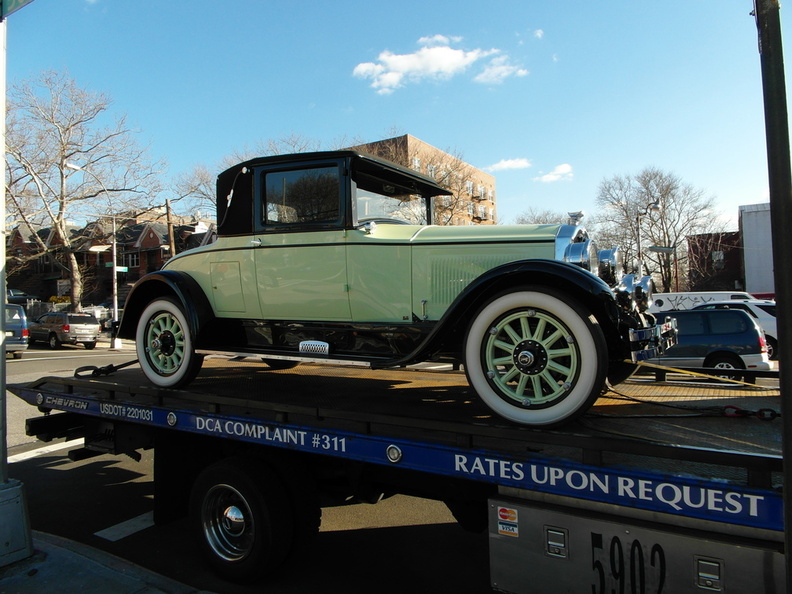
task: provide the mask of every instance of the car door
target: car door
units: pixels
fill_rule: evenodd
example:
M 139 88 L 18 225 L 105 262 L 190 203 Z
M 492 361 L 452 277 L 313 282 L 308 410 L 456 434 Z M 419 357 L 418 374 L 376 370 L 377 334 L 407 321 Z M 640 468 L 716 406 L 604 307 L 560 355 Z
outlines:
M 40 340 L 44 341 L 47 340 L 48 332 L 48 327 L 49 321 L 52 315 L 51 313 L 47 313 L 38 317 L 29 327 L 29 340 Z
M 337 162 L 322 162 L 294 168 L 268 169 L 259 172 L 258 186 L 261 199 L 258 215 L 261 219 L 258 232 L 253 239 L 258 295 L 263 319 L 271 320 L 320 321 L 351 321 L 346 263 L 346 232 L 343 227 L 343 200 L 346 196 L 342 170 Z

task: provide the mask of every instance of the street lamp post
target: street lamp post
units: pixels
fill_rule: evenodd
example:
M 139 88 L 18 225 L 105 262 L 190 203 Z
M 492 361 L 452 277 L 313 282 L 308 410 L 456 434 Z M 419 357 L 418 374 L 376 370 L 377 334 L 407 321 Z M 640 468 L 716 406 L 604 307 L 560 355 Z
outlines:
M 112 223 L 111 248 L 112 266 L 112 329 L 115 330 L 118 320 L 118 302 L 117 279 L 118 268 L 117 263 L 116 217 L 111 214 L 110 216 Z M 106 187 L 99 177 L 91 171 L 68 161 L 65 166 L 73 170 L 82 172 L 91 176 L 98 182 L 109 201 L 110 197 Z M 111 342 L 111 348 L 116 349 L 121 349 L 121 340 L 113 335 Z
M 641 232 L 641 219 L 645 216 L 649 215 L 652 212 L 656 212 L 662 209 L 659 200 L 646 205 L 645 210 L 636 216 L 636 232 L 637 248 L 638 270 L 638 278 L 642 277 L 644 268 L 643 264 L 643 260 Z
M 676 250 L 676 245 L 671 247 L 663 246 L 649 246 L 647 249 L 652 252 L 671 255 L 673 257 L 674 269 L 674 275 L 675 291 L 678 292 L 679 290 L 679 279 L 678 262 Z

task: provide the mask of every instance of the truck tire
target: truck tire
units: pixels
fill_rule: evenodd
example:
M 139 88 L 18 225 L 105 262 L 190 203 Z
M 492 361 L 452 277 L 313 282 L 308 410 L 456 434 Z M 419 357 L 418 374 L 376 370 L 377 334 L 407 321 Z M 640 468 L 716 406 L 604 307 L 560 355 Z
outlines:
M 568 421 L 585 412 L 599 396 L 603 388 L 607 371 L 608 353 L 604 335 L 596 319 L 568 296 L 543 287 L 514 290 L 495 297 L 481 308 L 469 326 L 465 342 L 465 368 L 469 383 L 488 406 L 502 417 L 523 424 L 535 426 L 549 426 Z
M 194 343 L 186 317 L 179 304 L 171 298 L 163 297 L 151 302 L 144 310 L 138 322 L 136 333 L 136 349 L 139 363 L 145 375 L 151 382 L 160 387 L 173 388 L 185 386 L 193 380 L 200 370 L 204 358 L 195 352 Z
M 51 333 L 48 338 L 48 345 L 51 350 L 55 350 L 61 348 L 62 342 L 58 339 L 57 334 Z
M 285 488 L 272 470 L 256 460 L 244 458 L 231 458 L 208 467 L 199 476 L 194 485 L 190 501 L 191 522 L 198 535 L 201 547 L 214 569 L 225 578 L 237 582 L 250 582 L 264 577 L 279 568 L 291 550 L 293 534 L 292 520 Z

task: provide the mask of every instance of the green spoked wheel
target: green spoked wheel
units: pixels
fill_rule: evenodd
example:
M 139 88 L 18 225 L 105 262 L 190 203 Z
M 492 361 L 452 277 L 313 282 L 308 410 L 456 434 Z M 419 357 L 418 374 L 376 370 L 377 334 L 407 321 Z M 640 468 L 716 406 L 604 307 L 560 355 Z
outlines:
M 495 297 L 478 312 L 469 327 L 465 345 L 466 372 L 470 383 L 482 399 L 493 411 L 506 418 L 527 425 L 548 426 L 568 421 L 584 412 L 598 397 L 604 384 L 608 361 L 606 341 L 596 319 L 567 297 L 546 288 L 510 292 Z
M 195 352 L 194 343 L 185 314 L 177 303 L 169 298 L 162 298 L 154 301 L 145 308 L 138 323 L 136 334 L 136 349 L 139 362 L 144 373 L 151 382 L 158 386 L 172 388 L 184 386 L 194 379 L 202 366 L 202 357 Z

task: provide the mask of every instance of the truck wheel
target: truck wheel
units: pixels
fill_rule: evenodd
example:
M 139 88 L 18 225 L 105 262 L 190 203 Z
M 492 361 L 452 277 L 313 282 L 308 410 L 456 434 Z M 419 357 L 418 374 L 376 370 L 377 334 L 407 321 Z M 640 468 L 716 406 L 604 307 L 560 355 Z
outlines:
M 492 410 L 506 419 L 527 425 L 546 426 L 568 421 L 586 411 L 599 396 L 604 385 L 608 361 L 607 344 L 597 320 L 567 296 L 545 288 L 532 288 L 503 294 L 493 299 L 478 312 L 469 327 L 465 343 L 465 368 L 469 383 Z
M 160 298 L 149 304 L 144 310 L 138 323 L 136 334 L 136 349 L 139 362 L 144 373 L 151 382 L 160 387 L 174 388 L 189 384 L 200 371 L 203 358 L 195 352 L 193 338 L 190 334 L 189 326 L 185 315 L 181 308 L 172 298 Z
M 280 566 L 291 549 L 293 532 L 291 515 L 284 511 L 290 509 L 285 489 L 274 473 L 265 465 L 249 459 L 233 458 L 213 465 L 202 472 L 193 488 L 190 504 L 192 523 L 198 534 L 201 546 L 215 570 L 227 579 L 238 582 L 249 582 L 263 577 Z
M 85 342 L 87 343 L 83 343 L 86 350 L 91 350 L 95 348 L 96 346 L 96 342 Z

